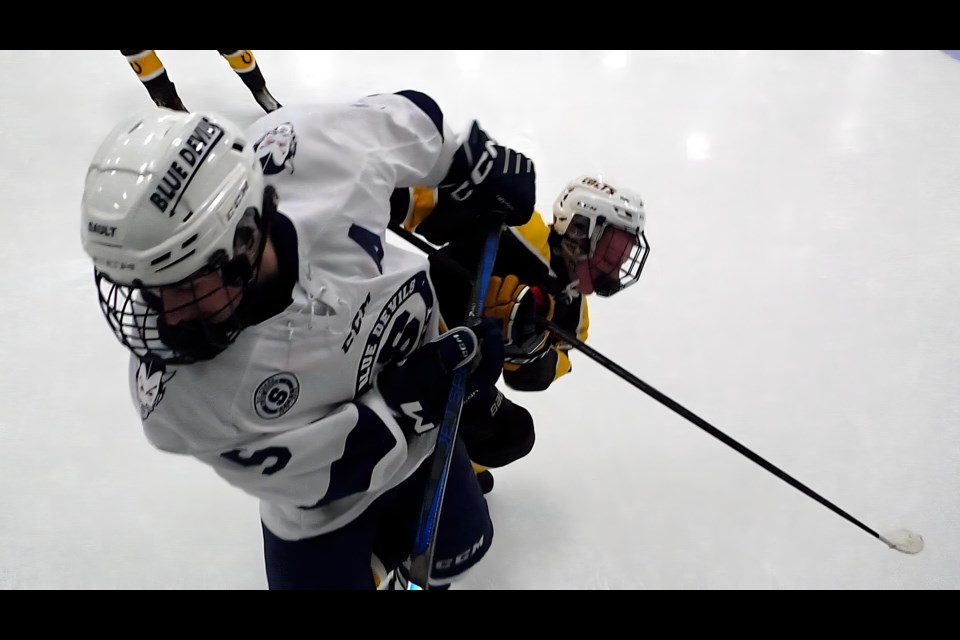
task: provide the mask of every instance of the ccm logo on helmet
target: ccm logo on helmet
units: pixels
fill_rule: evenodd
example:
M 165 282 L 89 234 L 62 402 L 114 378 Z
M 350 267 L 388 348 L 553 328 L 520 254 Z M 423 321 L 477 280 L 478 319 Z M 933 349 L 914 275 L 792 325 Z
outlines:
M 189 183 L 198 167 L 216 144 L 224 135 L 224 130 L 218 125 L 203 117 L 190 136 L 181 144 L 181 148 L 177 153 L 179 159 L 172 162 L 168 168 L 150 197 L 150 201 L 162 212 L 166 213 L 169 207 L 171 218 L 181 195 L 183 190 Z

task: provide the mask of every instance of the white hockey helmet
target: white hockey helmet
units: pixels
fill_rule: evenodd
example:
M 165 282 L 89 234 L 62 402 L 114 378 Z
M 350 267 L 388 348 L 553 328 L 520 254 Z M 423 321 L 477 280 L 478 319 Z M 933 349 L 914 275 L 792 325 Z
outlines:
M 635 283 L 639 278 L 650 249 L 644 234 L 646 215 L 642 199 L 636 192 L 611 186 L 598 177 L 583 175 L 567 184 L 555 200 L 553 230 L 561 236 L 560 253 L 566 262 L 570 275 L 577 283 L 577 289 L 584 294 L 595 293 L 602 296 L 610 296 Z
M 263 175 L 250 144 L 239 127 L 217 116 L 160 109 L 125 120 L 108 135 L 96 153 L 88 169 L 82 203 L 82 242 L 96 269 L 116 284 L 156 286 L 182 281 L 207 266 L 209 260 L 221 250 L 228 258 L 234 255 L 234 232 L 248 207 L 261 208 L 263 193 Z
M 264 184 L 262 170 L 242 129 L 217 115 L 153 109 L 124 120 L 107 135 L 88 167 L 81 208 L 81 234 L 83 248 L 93 261 L 101 308 L 119 340 L 140 357 L 154 356 L 168 362 L 183 363 L 201 359 L 165 339 L 158 292 L 206 273 L 221 271 L 225 281 L 246 289 L 253 279 L 265 243 Z M 217 345 L 216 354 L 232 342 L 242 327 L 234 322 L 204 329 L 196 334 Z

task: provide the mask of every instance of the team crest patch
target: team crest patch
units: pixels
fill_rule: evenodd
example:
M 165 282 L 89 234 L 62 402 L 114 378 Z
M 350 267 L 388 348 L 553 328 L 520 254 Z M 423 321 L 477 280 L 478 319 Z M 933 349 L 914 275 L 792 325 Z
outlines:
M 269 420 L 279 418 L 290 410 L 299 397 L 300 386 L 297 377 L 291 373 L 283 372 L 271 376 L 262 382 L 255 391 L 253 402 L 255 411 L 261 418 Z
M 162 361 L 151 359 L 140 360 L 136 374 L 136 393 L 142 420 L 146 420 L 155 409 L 164 396 L 165 390 L 164 386 L 176 373 L 167 373 L 166 368 Z

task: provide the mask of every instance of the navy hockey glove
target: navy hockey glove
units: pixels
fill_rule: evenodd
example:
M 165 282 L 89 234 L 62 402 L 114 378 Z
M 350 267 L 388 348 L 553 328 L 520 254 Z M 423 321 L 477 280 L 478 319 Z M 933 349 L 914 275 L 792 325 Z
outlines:
M 534 163 L 521 152 L 497 144 L 474 120 L 467 138 L 455 153 L 451 167 L 439 186 L 439 198 L 447 197 L 462 204 L 474 214 L 503 213 L 506 226 L 519 226 L 529 221 L 534 212 L 536 175 Z
M 498 325 L 491 330 L 487 322 L 475 327 L 477 333 L 466 327 L 456 327 L 417 349 L 403 360 L 387 364 L 379 373 L 376 384 L 385 401 L 398 415 L 416 419 L 413 427 L 416 432 L 422 432 L 440 424 L 451 387 L 454 371 L 463 366 L 471 366 L 472 372 L 467 383 L 466 398 L 480 385 L 494 384 L 502 372 L 503 348 Z

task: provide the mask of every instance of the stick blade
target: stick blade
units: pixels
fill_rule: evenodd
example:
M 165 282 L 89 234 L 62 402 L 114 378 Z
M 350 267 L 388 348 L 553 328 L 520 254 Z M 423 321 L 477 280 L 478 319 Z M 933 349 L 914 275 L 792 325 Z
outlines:
M 899 529 L 879 538 L 891 548 L 907 554 L 918 554 L 924 547 L 924 542 L 922 536 L 909 530 L 903 529 Z

